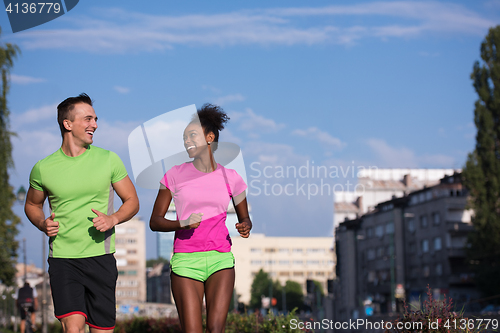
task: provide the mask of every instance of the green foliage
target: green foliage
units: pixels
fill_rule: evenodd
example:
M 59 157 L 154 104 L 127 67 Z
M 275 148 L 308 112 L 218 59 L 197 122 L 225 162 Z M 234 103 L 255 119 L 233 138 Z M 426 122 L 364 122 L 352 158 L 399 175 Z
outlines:
M 250 305 L 249 303 L 251 309 L 256 309 L 261 308 L 261 295 L 269 296 L 269 288 L 271 280 L 268 274 L 261 269 L 260 269 L 254 278 L 251 287 L 251 294 Z
M 250 315 L 236 313 L 230 312 L 227 317 L 225 333 L 249 333 L 258 332 L 262 333 L 281 332 L 290 332 L 294 333 L 303 332 L 308 332 L 307 330 L 291 329 L 290 324 L 292 319 L 298 320 L 294 310 L 287 315 L 280 315 L 276 316 L 272 314 L 266 316 L 262 316 L 257 313 Z M 159 333 L 173 333 L 182 332 L 178 319 L 170 318 L 162 318 L 158 319 L 138 317 L 133 318 L 117 322 L 114 331 L 116 333 L 136 333 L 140 332 Z M 206 328 L 206 322 L 204 319 L 204 331 Z M 55 333 L 59 331 L 48 330 Z
M 16 198 L 12 188 L 9 183 L 9 177 L 8 170 L 13 167 L 11 137 L 13 133 L 9 131 L 9 111 L 7 105 L 7 95 L 9 90 L 10 70 L 13 66 L 13 62 L 20 50 L 16 45 L 8 43 L 0 46 L 0 73 L 1 77 L 0 98 L 0 280 L 3 284 L 12 285 L 14 281 L 18 244 L 14 237 L 18 234 L 17 226 L 20 222 L 20 218 L 16 216 L 12 210 L 12 206 L 15 202 Z
M 261 296 L 269 297 L 271 282 L 272 284 L 272 295 L 277 300 L 276 310 L 283 311 L 283 286 L 277 281 L 272 281 L 268 274 L 261 269 L 257 274 L 252 282 L 251 291 L 250 310 L 261 309 Z M 304 301 L 304 296 L 301 285 L 299 283 L 292 281 L 286 281 L 285 286 L 286 309 L 289 311 L 292 309 L 297 308 L 301 310 L 305 308 Z
M 288 280 L 285 284 L 286 300 L 286 309 L 289 311 L 294 308 L 298 308 L 299 310 L 304 308 L 304 296 L 301 285 L 297 282 Z
M 150 267 L 151 268 L 160 263 L 167 264 L 169 264 L 169 260 L 162 257 L 158 257 L 160 258 L 152 259 L 148 259 L 146 262 L 146 267 Z
M 453 301 L 445 296 L 443 300 L 434 300 L 429 285 L 427 293 L 428 298 L 424 303 L 422 310 L 410 311 L 405 302 L 403 317 L 391 322 L 392 328 L 385 331 L 387 333 L 431 333 L 441 332 L 445 333 L 466 332 L 471 333 L 480 332 L 484 332 L 485 328 L 483 324 L 471 319 L 464 317 L 463 313 L 458 313 L 453 311 Z M 398 323 L 401 325 L 398 329 Z
M 473 85 L 479 97 L 475 104 L 474 119 L 477 130 L 475 150 L 469 154 L 463 173 L 464 183 L 470 194 L 470 206 L 475 212 L 472 221 L 476 230 L 469 235 L 469 242 L 468 259 L 474 270 L 476 283 L 485 295 L 500 295 L 500 285 L 497 281 L 500 274 L 500 248 L 498 244 L 500 240 L 500 182 L 500 26 L 490 29 L 481 46 L 481 56 L 483 63 L 476 62 L 471 77 L 473 81 Z
M 182 331 L 179 320 L 175 318 L 162 318 L 158 319 L 141 317 L 134 317 L 129 319 L 121 321 L 117 321 L 114 331 L 116 333 L 128 333 L 147 332 L 154 333 L 158 332 L 171 333 L 182 333 Z

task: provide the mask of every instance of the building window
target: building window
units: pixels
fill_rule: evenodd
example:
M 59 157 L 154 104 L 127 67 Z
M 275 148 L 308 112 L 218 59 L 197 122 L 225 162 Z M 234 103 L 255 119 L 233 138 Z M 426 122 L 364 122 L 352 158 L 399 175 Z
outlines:
M 384 247 L 379 247 L 378 249 L 377 247 L 377 252 L 376 254 L 377 258 L 381 258 L 384 254 Z
M 409 253 L 416 253 L 416 244 L 414 242 L 410 242 L 412 243 L 409 243 Z
M 376 227 L 376 232 L 375 230 L 376 236 L 381 237 L 383 237 L 384 233 L 384 226 L 382 225 L 380 225 Z
M 261 253 L 262 251 L 262 249 L 260 248 L 251 248 L 251 250 L 250 248 L 251 252 L 256 253 Z
M 434 239 L 434 250 L 436 251 L 441 250 L 442 246 L 441 237 L 437 237 L 435 238 Z
M 289 260 L 280 260 L 279 263 L 281 265 L 289 265 L 290 261 L 289 263 Z
M 281 253 L 289 253 L 289 249 L 287 248 L 280 248 L 279 251 Z
M 127 250 L 127 253 L 130 254 L 136 254 L 137 252 L 138 251 L 134 249 L 131 249 Z
M 430 269 L 428 265 L 424 265 L 426 266 L 423 266 L 423 272 L 422 272 L 424 277 L 429 277 L 430 273 Z
M 374 282 L 376 278 L 376 272 L 374 271 L 369 271 L 368 274 L 367 278 L 368 282 Z
M 251 260 L 251 264 L 254 265 L 262 265 L 262 261 L 260 260 Z
M 415 223 L 413 218 L 409 219 L 407 223 L 408 229 L 408 230 L 410 233 L 414 233 L 415 231 Z
M 295 253 L 302 253 L 303 251 L 303 249 L 301 248 L 294 248 L 292 251 Z
M 421 244 L 422 250 L 423 253 L 427 253 L 429 250 L 429 243 L 427 239 L 423 239 L 425 240 L 422 240 Z
M 442 264 L 437 264 L 435 268 L 436 268 L 436 275 L 438 276 L 442 276 Z
M 373 236 L 373 229 L 374 228 L 370 227 L 366 229 L 366 238 L 372 238 Z
M 293 276 L 302 276 L 305 274 L 302 272 L 293 272 Z
M 394 223 L 392 222 L 390 222 L 385 225 L 385 230 L 386 234 L 393 234 L 394 232 Z
M 373 249 L 368 249 L 367 252 L 367 260 L 371 260 L 375 259 L 375 250 Z
M 116 264 L 118 267 L 123 266 L 127 266 L 127 259 L 123 258 L 117 258 L 116 260 Z
M 266 248 L 265 251 L 267 253 L 274 253 L 275 252 L 275 248 Z
M 292 262 L 294 263 L 292 264 L 299 265 L 303 265 L 303 261 L 301 260 L 296 260 Z
M 309 265 L 319 265 L 320 263 L 320 261 L 318 260 L 308 260 L 307 263 Z
M 137 271 L 135 270 L 129 270 L 127 273 L 127 275 L 137 275 Z
M 288 272 L 279 272 L 279 276 L 290 276 L 290 273 Z
M 420 217 L 420 222 L 421 228 L 427 228 L 428 224 L 427 217 L 428 216 L 424 215 Z
M 432 214 L 433 224 L 435 225 L 439 225 L 440 223 L 440 216 L 439 212 L 436 212 Z

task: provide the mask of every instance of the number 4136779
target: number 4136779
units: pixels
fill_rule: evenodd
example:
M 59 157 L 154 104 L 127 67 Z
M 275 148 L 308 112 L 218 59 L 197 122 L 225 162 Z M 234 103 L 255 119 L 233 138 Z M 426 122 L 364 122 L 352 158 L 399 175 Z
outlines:
M 14 3 L 16 4 L 9 3 L 7 7 L 6 6 L 6 10 L 10 15 L 13 11 L 16 14 L 21 13 L 25 14 L 29 13 L 33 14 L 37 13 L 41 14 L 42 13 L 46 13 L 48 14 L 52 12 L 56 14 L 60 12 L 62 6 L 58 3 Z

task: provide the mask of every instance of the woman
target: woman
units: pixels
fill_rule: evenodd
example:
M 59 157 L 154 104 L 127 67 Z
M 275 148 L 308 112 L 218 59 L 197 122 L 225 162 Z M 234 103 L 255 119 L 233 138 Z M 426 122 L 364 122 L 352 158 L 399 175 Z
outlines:
M 233 291 L 235 278 L 234 258 L 231 252 L 231 241 L 225 224 L 227 207 L 232 196 L 239 223 L 235 226 L 242 237 L 247 238 L 252 227 L 245 196 L 246 185 L 241 177 L 233 170 L 225 168 L 214 161 L 212 151 L 217 149 L 219 133 L 229 118 L 220 107 L 205 103 L 184 131 L 184 147 L 192 161 L 171 168 L 162 179 L 159 192 L 156 199 L 150 221 L 151 230 L 165 232 L 175 231 L 174 254 L 171 260 L 171 285 L 183 332 L 202 332 L 202 314 L 203 296 L 205 295 L 207 315 L 207 333 L 224 332 L 226 319 Z M 164 218 L 173 197 L 176 208 L 178 220 L 168 220 Z

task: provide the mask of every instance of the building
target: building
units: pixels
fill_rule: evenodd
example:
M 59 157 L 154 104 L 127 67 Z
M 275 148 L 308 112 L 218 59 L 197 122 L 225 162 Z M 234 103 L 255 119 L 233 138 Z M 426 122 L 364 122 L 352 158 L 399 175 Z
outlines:
M 235 283 L 236 294 L 240 295 L 239 301 L 246 304 L 250 303 L 250 290 L 253 279 L 261 268 L 268 273 L 273 280 L 278 280 L 283 286 L 287 280 L 298 282 L 303 288 L 304 295 L 306 291 L 306 279 L 312 279 L 321 283 L 325 292 L 327 288 L 327 280 L 334 278 L 333 237 L 267 237 L 263 234 L 252 233 L 249 238 L 242 238 L 238 235 L 231 237 L 233 244 L 232 249 L 235 259 L 236 276 Z
M 172 303 L 169 264 L 160 263 L 152 268 L 148 268 L 147 277 L 147 302 L 155 303 L 159 303 L 170 304 Z
M 118 271 L 118 278 L 116 290 L 116 298 L 117 304 L 124 304 L 142 302 L 146 302 L 146 266 L 145 223 L 138 218 L 134 217 L 130 221 L 120 224 L 115 227 L 115 244 L 116 250 L 115 255 Z
M 439 184 L 421 189 L 399 198 L 395 198 L 377 205 L 374 210 L 356 219 L 346 221 L 340 224 L 336 231 L 337 273 L 335 315 L 335 320 L 347 320 L 365 315 L 364 306 L 369 304 L 375 313 L 387 313 L 401 310 L 401 300 L 418 305 L 426 298 L 427 284 L 436 298 L 445 293 L 461 306 L 469 300 L 480 297 L 472 282 L 472 277 L 465 263 L 465 247 L 468 233 L 473 230 L 471 222 L 471 211 L 466 208 L 467 194 L 461 183 L 460 174 L 456 173 L 441 179 Z
M 397 197 L 401 197 L 413 191 L 438 184 L 440 179 L 447 175 L 451 175 L 456 171 L 452 169 L 386 169 L 370 168 L 368 169 L 360 169 L 358 173 L 358 182 L 355 192 L 349 191 L 335 191 L 334 196 L 334 230 L 342 222 L 346 219 L 354 219 L 359 216 L 373 210 L 378 203 L 391 200 L 393 196 Z

